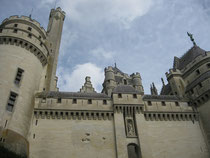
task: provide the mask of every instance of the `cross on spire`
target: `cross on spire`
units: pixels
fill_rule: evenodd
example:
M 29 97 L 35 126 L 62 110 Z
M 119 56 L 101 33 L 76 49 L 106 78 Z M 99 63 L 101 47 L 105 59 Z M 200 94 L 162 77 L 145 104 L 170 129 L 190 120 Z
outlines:
M 194 40 L 193 36 L 194 35 L 188 32 L 187 33 L 187 34 L 190 38 L 193 43 L 194 46 L 196 46 L 195 40 Z

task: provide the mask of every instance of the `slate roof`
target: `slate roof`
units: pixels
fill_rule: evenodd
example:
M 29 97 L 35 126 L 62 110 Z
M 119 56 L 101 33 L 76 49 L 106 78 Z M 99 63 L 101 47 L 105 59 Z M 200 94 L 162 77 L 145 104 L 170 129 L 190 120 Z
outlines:
M 184 54 L 179 60 L 178 65 L 178 69 L 182 70 L 180 69 L 182 69 L 197 57 L 201 55 L 205 55 L 206 53 L 206 51 L 197 46 L 194 46 Z
M 135 90 L 132 86 L 128 85 L 120 85 L 116 87 L 113 91 L 113 93 L 130 93 L 135 94 L 133 93 L 137 94 L 135 93 L 141 93 L 139 91 Z
M 164 100 L 171 101 L 177 101 L 181 100 L 181 98 L 175 95 L 144 95 L 143 98 L 143 100 L 157 100 L 166 101 Z
M 36 94 L 37 97 L 40 98 L 45 98 L 43 97 L 48 98 L 91 98 L 102 99 L 106 99 L 111 98 L 107 95 L 102 93 L 88 93 L 72 92 L 63 92 L 51 91 L 49 92 L 41 92 Z
M 163 86 L 161 90 L 160 95 L 169 95 L 170 91 L 171 93 L 171 88 L 170 84 L 166 84 L 168 85 Z
M 186 91 L 186 92 L 190 90 L 198 84 L 203 81 L 207 79 L 208 78 L 210 78 L 210 71 L 207 72 L 203 74 L 197 78 L 192 82 L 188 85 L 187 84 Z

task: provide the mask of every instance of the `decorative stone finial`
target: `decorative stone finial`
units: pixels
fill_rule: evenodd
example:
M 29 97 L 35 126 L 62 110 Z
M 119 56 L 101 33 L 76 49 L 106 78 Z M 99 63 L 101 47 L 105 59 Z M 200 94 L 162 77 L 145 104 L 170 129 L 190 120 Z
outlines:
M 188 32 L 187 33 L 187 34 L 190 38 L 193 43 L 194 46 L 196 46 L 196 44 L 193 37 L 193 34 L 192 34 Z

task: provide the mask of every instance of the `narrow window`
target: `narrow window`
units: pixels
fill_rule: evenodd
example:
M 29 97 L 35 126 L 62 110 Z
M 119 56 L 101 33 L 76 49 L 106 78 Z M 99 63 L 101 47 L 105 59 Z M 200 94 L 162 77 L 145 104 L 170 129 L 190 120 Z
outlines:
M 88 104 L 92 104 L 92 100 L 90 99 L 88 99 Z
M 122 98 L 122 94 L 120 92 L 118 95 L 118 98 Z
M 106 105 L 107 104 L 107 100 L 103 100 L 103 104 Z
M 8 121 L 6 119 L 4 128 L 6 128 L 7 124 Z
M 23 69 L 19 68 L 18 67 L 17 73 L 15 79 L 15 84 L 19 85 L 22 77 L 22 75 L 24 71 Z
M 57 100 L 57 103 L 61 103 L 62 101 L 61 97 L 60 99 L 59 97 Z
M 207 65 L 207 68 L 210 68 L 210 63 L 205 64 Z
M 39 36 L 39 39 L 41 39 L 41 36 Z
M 200 74 L 200 70 L 198 70 L 200 69 L 196 70 L 196 74 L 199 75 Z
M 35 134 L 33 134 L 33 139 L 35 139 Z
M 41 41 L 40 44 L 41 48 L 43 44 Z
M 148 101 L 148 105 L 151 106 L 152 104 L 152 102 L 150 101 Z
M 30 27 L 28 27 L 28 30 L 31 31 L 33 29 Z
M 72 103 L 75 104 L 77 104 L 77 99 L 73 99 Z
M 133 98 L 137 98 L 137 94 L 133 94 Z
M 165 101 L 163 101 L 161 102 L 162 106 L 166 106 L 166 105 Z
M 179 106 L 179 103 L 177 102 L 174 103 L 176 104 L 174 105 Z
M 31 32 L 30 34 L 29 32 L 28 37 L 31 38 L 32 36 Z
M 13 33 L 17 33 L 17 29 L 15 29 L 14 28 Z
M 39 124 L 38 123 L 38 120 L 36 120 L 35 125 Z
M 18 25 L 19 24 L 14 24 L 14 27 L 17 27 Z
M 127 85 L 127 81 L 128 80 L 124 79 L 124 85 Z
M 0 29 L 0 33 L 2 33 L 2 29 Z
M 12 112 L 12 111 L 14 107 L 17 95 L 16 93 L 12 92 L 10 92 L 9 100 L 8 101 L 7 108 L 6 109 L 11 112 Z

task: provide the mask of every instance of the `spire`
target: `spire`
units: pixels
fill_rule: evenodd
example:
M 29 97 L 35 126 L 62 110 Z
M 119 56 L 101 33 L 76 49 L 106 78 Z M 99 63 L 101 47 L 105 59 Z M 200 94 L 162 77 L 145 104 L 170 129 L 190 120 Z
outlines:
M 150 86 L 151 95 L 158 95 L 157 89 L 154 83 L 154 81 Z
M 165 85 L 164 80 L 162 77 L 161 80 L 164 88 Z
M 187 34 L 190 38 L 194 46 L 196 46 L 195 40 L 194 40 L 193 36 L 194 35 L 188 32 L 187 33 Z

